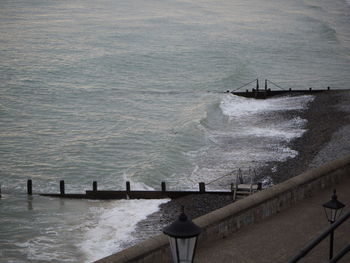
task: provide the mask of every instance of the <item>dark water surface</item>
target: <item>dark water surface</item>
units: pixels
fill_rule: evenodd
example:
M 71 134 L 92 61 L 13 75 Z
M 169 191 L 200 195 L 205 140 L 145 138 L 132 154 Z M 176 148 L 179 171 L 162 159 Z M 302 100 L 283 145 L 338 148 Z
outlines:
M 257 168 L 272 160 L 283 161 L 298 154 L 287 145 L 294 138 L 303 135 L 305 122 L 298 114 L 314 98 L 307 96 L 257 101 L 232 96 L 222 92 L 235 89 L 256 78 L 268 78 L 285 88 L 348 88 L 350 83 L 350 7 L 343 1 L 308 0 L 234 1 L 154 1 L 122 0 L 4 1 L 0 1 L 0 181 L 3 197 L 0 201 L 0 262 L 88 262 L 123 248 L 134 239 L 132 232 L 137 222 L 153 211 L 165 200 L 100 202 L 75 200 L 58 200 L 39 197 L 28 198 L 24 195 L 26 180 L 32 178 L 35 192 L 58 191 L 58 180 L 66 180 L 68 192 L 82 192 L 90 188 L 93 180 L 98 181 L 100 189 L 122 189 L 126 180 L 131 181 L 133 187 L 141 189 L 158 188 L 160 180 L 168 182 L 170 188 L 191 189 L 200 181 L 209 182 L 238 169 Z M 227 187 L 219 182 L 210 186 L 214 189 Z

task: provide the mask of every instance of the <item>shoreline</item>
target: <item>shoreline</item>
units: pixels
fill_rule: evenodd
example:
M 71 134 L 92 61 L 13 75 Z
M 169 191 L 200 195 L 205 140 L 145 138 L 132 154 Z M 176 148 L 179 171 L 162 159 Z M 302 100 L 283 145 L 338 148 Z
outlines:
M 314 100 L 309 104 L 307 109 L 297 113 L 300 117 L 307 120 L 306 131 L 302 136 L 289 142 L 287 146 L 298 152 L 298 155 L 283 162 L 270 162 L 259 170 L 256 180 L 258 181 L 269 175 L 275 184 L 279 183 L 308 170 L 312 167 L 316 167 L 321 165 L 325 162 L 332 160 L 340 156 L 345 152 L 350 153 L 350 124 L 350 104 L 350 95 L 349 91 L 337 91 L 329 93 L 322 93 L 314 95 Z M 137 243 L 152 235 L 158 234 L 162 231 L 163 227 L 176 220 L 180 212 L 181 205 L 185 205 L 185 211 L 188 216 L 193 219 L 232 203 L 230 195 L 225 197 L 221 196 L 207 195 L 204 194 L 199 196 L 190 195 L 182 198 L 176 199 L 160 205 L 159 210 L 138 223 L 135 230 L 135 240 L 133 244 Z M 331 142 L 338 140 L 331 137 L 338 132 L 342 133 L 339 137 L 343 138 L 342 135 L 349 134 L 345 140 L 348 144 L 343 142 L 333 143 Z M 320 154 L 321 152 L 323 157 L 316 159 Z

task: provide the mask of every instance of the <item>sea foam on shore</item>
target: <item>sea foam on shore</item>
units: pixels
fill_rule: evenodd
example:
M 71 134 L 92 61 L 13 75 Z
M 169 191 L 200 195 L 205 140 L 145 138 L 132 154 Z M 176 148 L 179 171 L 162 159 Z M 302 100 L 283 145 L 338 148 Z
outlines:
M 159 210 L 159 205 L 170 201 L 166 199 L 162 199 L 160 200 L 124 200 L 112 201 L 108 207 L 104 208 L 95 209 L 91 212 L 101 214 L 93 223 L 92 221 L 89 225 L 85 225 L 85 230 L 84 241 L 79 246 L 86 257 L 86 262 L 91 262 L 97 260 L 110 254 L 115 253 L 133 244 L 136 240 L 132 241 L 132 235 L 138 222 L 145 219 L 149 215 Z

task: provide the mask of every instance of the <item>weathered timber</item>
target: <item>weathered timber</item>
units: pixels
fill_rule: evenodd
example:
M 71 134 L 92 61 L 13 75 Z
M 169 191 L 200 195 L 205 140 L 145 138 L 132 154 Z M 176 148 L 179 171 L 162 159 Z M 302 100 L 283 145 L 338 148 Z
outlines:
M 47 193 L 43 193 L 38 195 L 41 195 L 39 196 L 54 197 L 62 198 L 77 199 L 88 199 L 86 195 L 87 194 L 59 194 Z
M 162 192 L 166 192 L 166 183 L 165 182 L 161 182 L 161 186 Z
M 266 89 L 260 90 L 262 89 L 256 90 L 258 89 L 247 90 L 243 92 L 230 92 L 234 95 L 241 96 L 249 98 L 262 99 L 270 98 L 270 97 L 278 95 L 299 94 L 314 94 L 322 92 L 330 92 L 330 90 L 328 87 L 326 90 L 322 89 L 314 89 L 310 88 L 307 90 L 295 90 L 291 89 L 287 90 L 274 90 Z
M 241 199 L 255 193 L 256 192 L 263 189 L 261 183 L 257 183 L 259 184 L 235 184 L 237 185 L 231 184 L 231 190 L 233 193 L 233 200 L 240 199 Z
M 205 183 L 204 182 L 200 182 L 199 185 L 199 189 L 200 193 L 205 193 L 206 192 L 205 187 Z
M 66 194 L 62 195 L 60 194 L 39 194 L 42 196 L 52 197 L 69 198 L 92 199 L 101 199 L 108 200 L 117 199 L 115 200 L 122 199 L 162 199 L 167 198 L 174 199 L 182 197 L 189 195 L 194 195 L 203 194 L 202 192 L 196 191 L 165 191 L 167 192 L 159 191 L 129 191 L 131 192 L 123 191 L 117 191 L 101 190 L 95 191 L 91 190 L 87 190 L 85 194 Z M 226 195 L 232 195 L 232 191 L 206 191 L 205 194 Z
M 29 179 L 27 181 L 27 193 L 28 195 L 32 195 L 32 181 L 33 180 Z
M 61 180 L 60 183 L 60 193 L 61 195 L 65 195 L 65 184 L 64 180 Z
M 161 182 L 161 190 L 131 190 L 130 183 L 128 180 L 126 183 L 126 190 L 119 191 L 107 190 L 98 190 L 96 181 L 93 182 L 93 190 L 88 190 L 83 194 L 65 194 L 64 180 L 60 180 L 60 194 L 52 193 L 44 193 L 39 195 L 51 197 L 69 198 L 90 199 L 111 199 L 160 199 L 167 198 L 174 199 L 190 195 L 207 194 L 237 196 L 235 195 L 240 195 L 244 196 L 253 192 L 259 190 L 257 185 L 237 185 L 235 189 L 230 191 L 206 191 L 204 182 L 199 182 L 199 191 L 166 191 L 166 182 Z
M 131 190 L 130 183 L 128 180 L 126 183 L 126 191 L 128 194 Z
M 239 96 L 247 97 L 248 98 L 265 99 L 274 96 L 278 95 L 293 94 L 313 94 L 326 91 L 329 92 L 331 90 L 329 86 L 325 89 L 314 89 L 310 87 L 311 88 L 305 89 L 300 89 L 292 90 L 294 89 L 290 88 L 287 90 L 278 85 L 270 80 L 266 79 L 265 80 L 265 84 L 264 89 L 260 89 L 259 86 L 259 79 L 256 79 L 231 92 L 231 94 Z M 254 82 L 255 80 L 256 82 L 256 87 L 250 90 L 246 89 L 245 92 L 239 91 L 239 90 L 248 85 L 249 85 Z M 274 86 L 275 87 L 280 88 L 277 90 L 271 90 L 268 86 L 267 84 L 268 82 Z M 227 92 L 230 93 L 229 89 Z M 337 91 L 339 90 L 341 89 L 337 89 Z

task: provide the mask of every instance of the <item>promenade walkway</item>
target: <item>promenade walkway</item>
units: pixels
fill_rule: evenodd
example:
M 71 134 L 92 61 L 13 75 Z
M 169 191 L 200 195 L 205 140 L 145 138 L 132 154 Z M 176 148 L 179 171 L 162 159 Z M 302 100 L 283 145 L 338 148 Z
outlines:
M 206 263 L 251 263 L 249 262 L 269 263 L 286 262 L 295 255 L 311 240 L 316 237 L 329 226 L 323 209 L 322 204 L 330 200 L 333 188 L 328 188 L 319 193 L 311 198 L 301 201 L 293 207 L 285 210 L 280 213 L 255 224 L 243 228 L 226 238 L 213 243 L 208 243 L 197 250 L 195 262 Z M 298 262 L 306 262 L 315 263 L 328 262 L 329 248 L 329 238 L 325 238 L 308 256 Z M 335 230 L 334 255 L 350 243 L 350 219 Z M 347 178 L 340 184 L 335 187 L 337 191 L 338 200 L 346 205 L 342 213 L 350 211 L 350 178 Z M 343 263 L 350 262 L 350 252 L 343 259 L 338 261 Z

